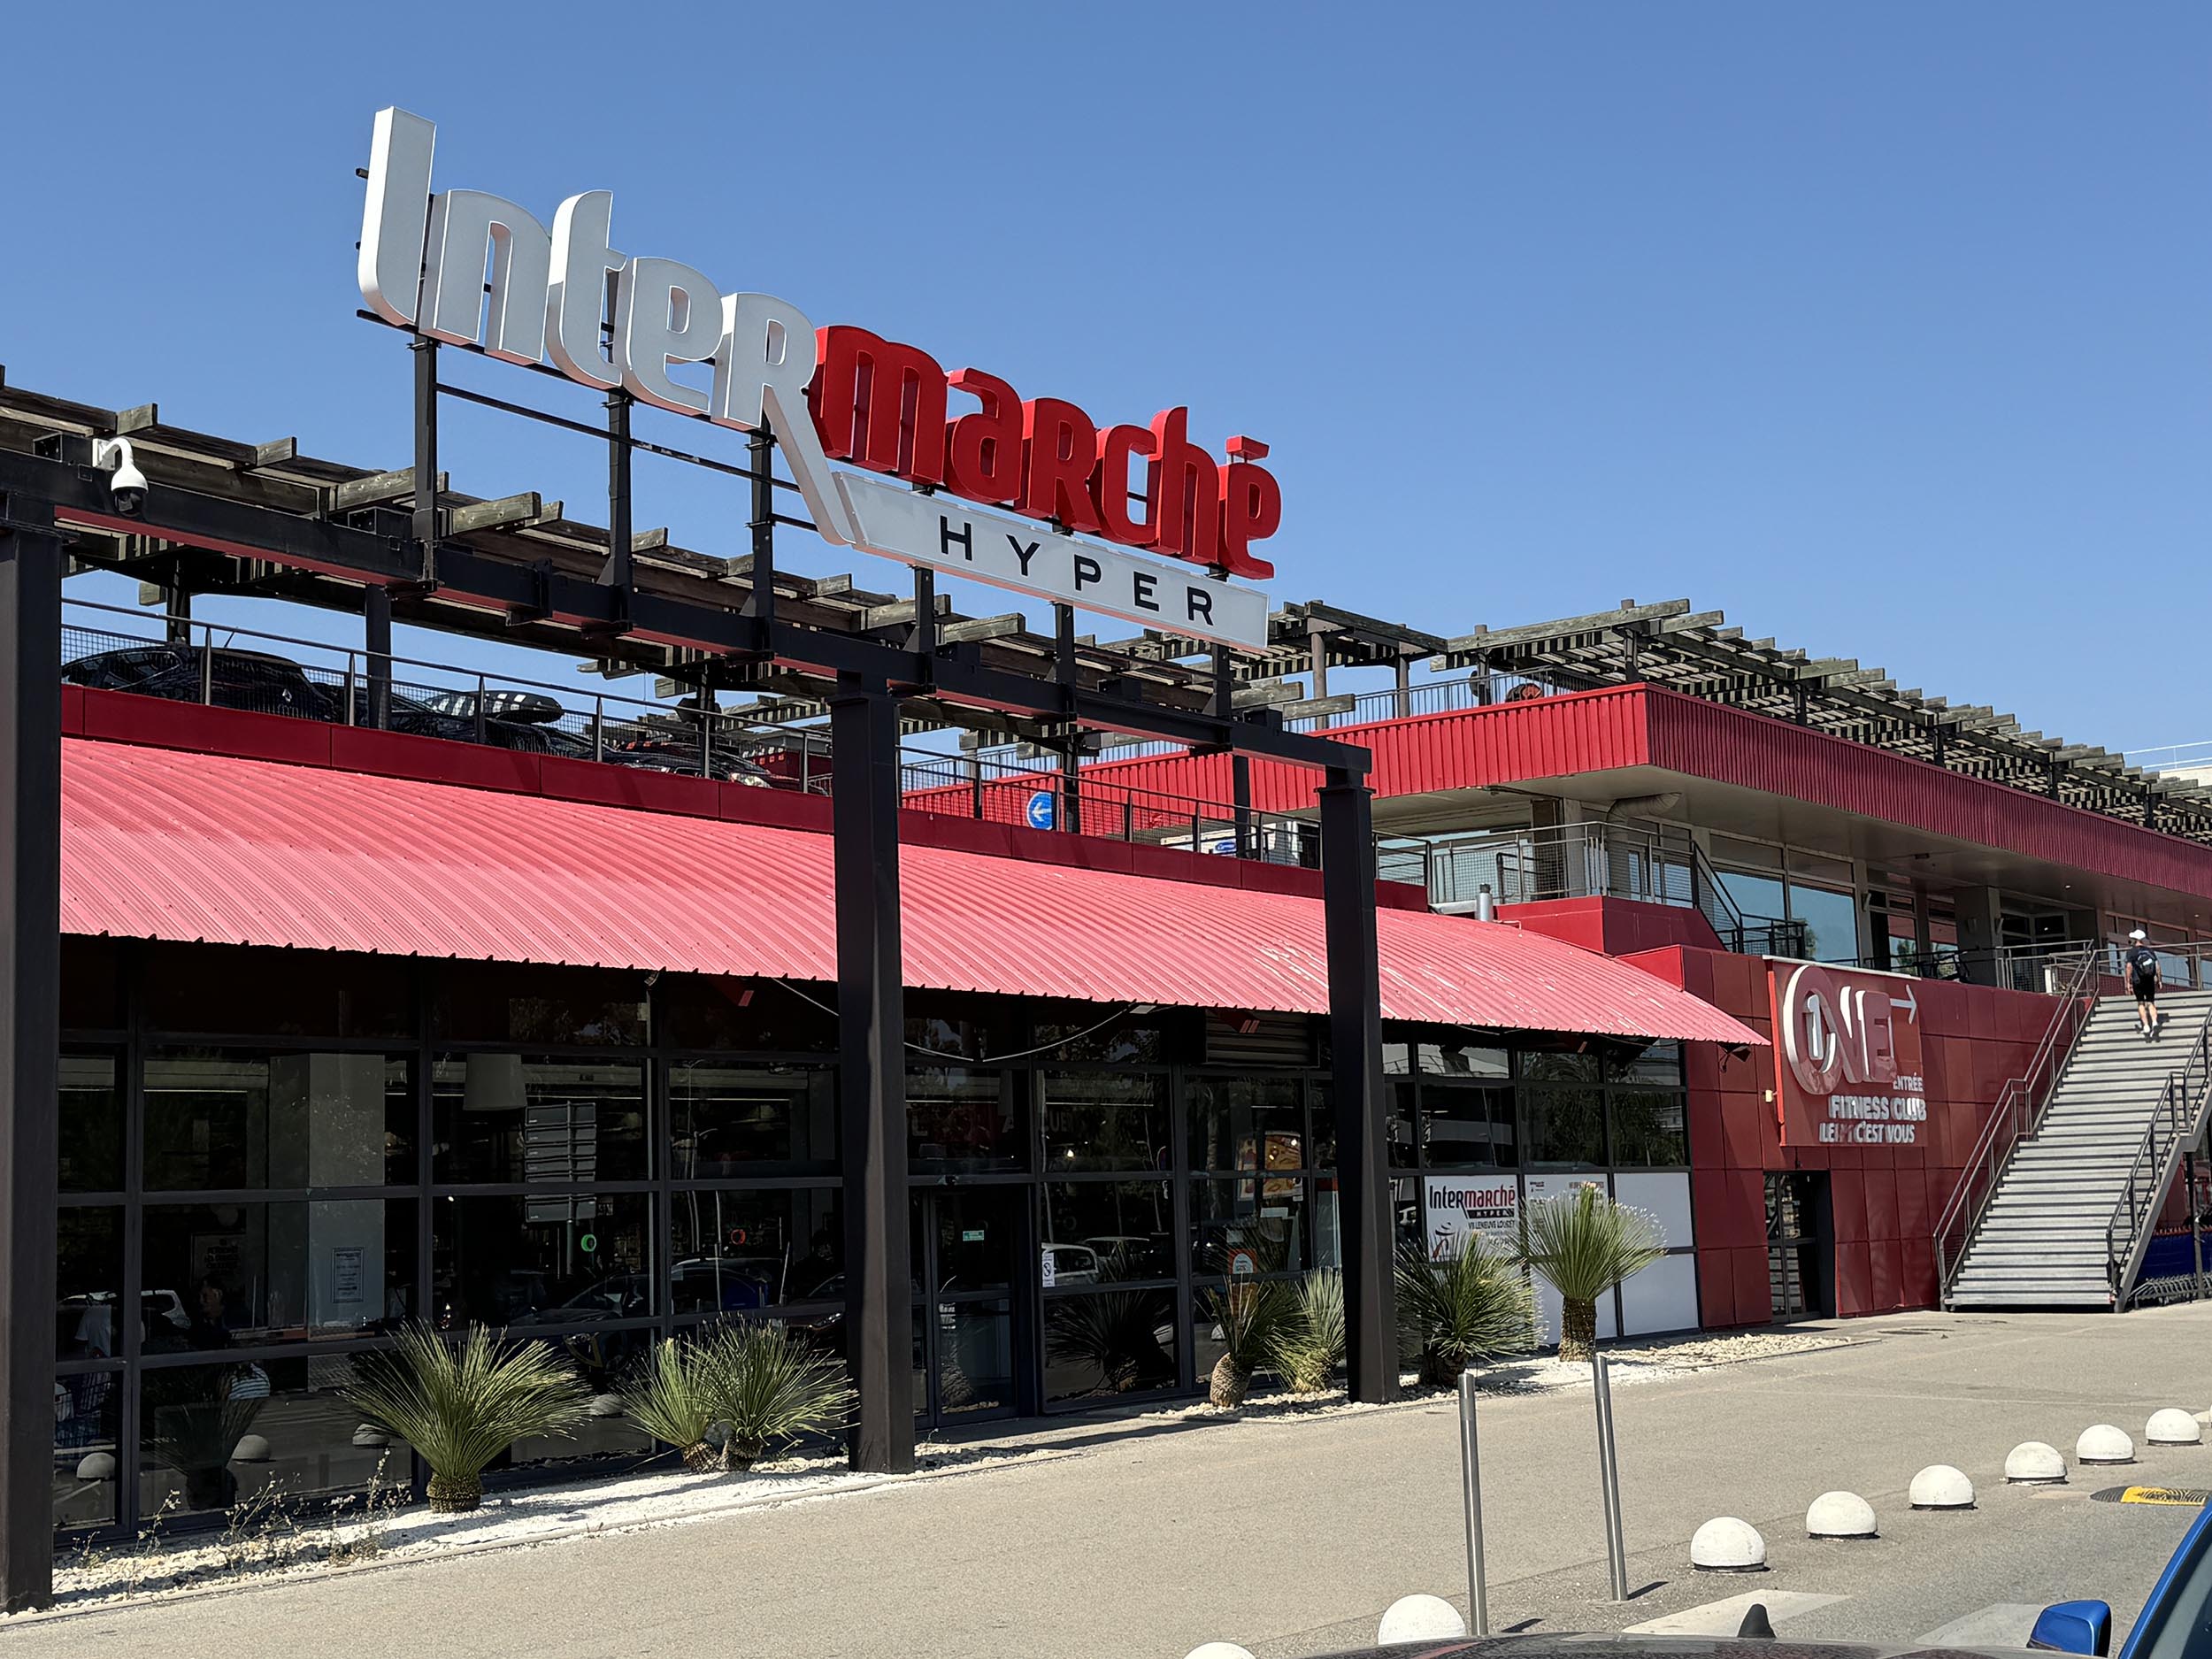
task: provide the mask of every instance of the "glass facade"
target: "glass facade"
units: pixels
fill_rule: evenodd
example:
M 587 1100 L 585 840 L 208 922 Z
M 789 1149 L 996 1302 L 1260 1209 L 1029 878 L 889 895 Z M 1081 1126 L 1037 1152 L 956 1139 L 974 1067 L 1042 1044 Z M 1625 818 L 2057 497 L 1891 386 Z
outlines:
M 71 941 L 65 968 L 53 1494 L 57 1527 L 132 1527 L 165 1502 L 186 1515 L 218 1512 L 274 1481 L 306 1494 L 413 1479 L 411 1454 L 365 1432 L 339 1396 L 357 1360 L 411 1318 L 451 1331 L 479 1322 L 557 1344 L 601 1393 L 657 1340 L 720 1317 L 772 1318 L 841 1351 L 846 1283 L 833 1020 L 786 987 L 635 975 Z M 1231 1271 L 1291 1278 L 1340 1261 L 1330 1088 L 1298 1043 L 1274 1058 L 1211 1064 L 1202 1014 L 909 995 L 910 1233 L 917 1416 L 929 1426 L 1194 1390 L 1217 1356 L 1197 1299 Z M 1409 1178 L 1429 1169 L 1668 1167 L 1682 1141 L 1679 1064 L 1670 1048 L 1621 1061 L 1443 1036 L 1392 1045 L 1393 1158 Z M 493 1471 L 650 1451 L 626 1418 L 593 1418 L 579 1439 L 519 1445 Z

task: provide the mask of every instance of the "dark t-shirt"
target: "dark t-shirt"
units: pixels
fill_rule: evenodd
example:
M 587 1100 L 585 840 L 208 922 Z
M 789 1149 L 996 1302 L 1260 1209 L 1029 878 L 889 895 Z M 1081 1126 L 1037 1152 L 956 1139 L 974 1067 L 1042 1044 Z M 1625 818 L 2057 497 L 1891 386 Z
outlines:
M 2126 959 L 2132 978 L 2140 982 L 2148 982 L 2155 979 L 2158 973 L 2158 960 L 2155 953 L 2144 945 L 2137 945 L 2129 950 Z

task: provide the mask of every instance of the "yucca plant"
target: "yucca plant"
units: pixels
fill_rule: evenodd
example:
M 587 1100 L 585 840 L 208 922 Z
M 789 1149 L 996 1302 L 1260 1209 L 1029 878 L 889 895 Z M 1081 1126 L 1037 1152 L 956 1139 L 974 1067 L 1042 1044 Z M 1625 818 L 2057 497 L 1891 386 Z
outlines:
M 1341 1274 L 1334 1270 L 1317 1270 L 1307 1274 L 1294 1287 L 1293 1309 L 1274 1347 L 1273 1363 L 1294 1394 L 1314 1394 L 1328 1389 L 1346 1349 L 1346 1310 Z
M 856 1400 L 841 1359 L 811 1347 L 780 1325 L 739 1323 L 727 1325 L 705 1340 L 702 1358 L 714 1420 L 725 1427 L 724 1457 L 726 1466 L 748 1471 L 774 1443 L 792 1441 L 809 1432 L 827 1432 L 844 1426 Z
M 1220 1330 L 1225 1350 L 1210 1371 L 1209 1401 L 1216 1407 L 1235 1409 L 1244 1402 L 1255 1368 L 1271 1363 L 1297 1310 L 1296 1297 L 1291 1287 L 1280 1281 L 1234 1277 L 1225 1286 L 1206 1289 L 1201 1299 L 1202 1312 Z
M 1454 1254 L 1431 1258 L 1414 1242 L 1401 1246 L 1395 1274 L 1399 1316 L 1419 1353 L 1421 1380 L 1432 1386 L 1450 1386 L 1458 1374 L 1478 1362 L 1529 1349 L 1534 1346 L 1534 1295 L 1527 1279 L 1510 1253 L 1480 1234 L 1471 1234 Z
M 237 1496 L 237 1482 L 228 1468 L 237 1444 L 268 1402 L 265 1379 L 257 1393 L 242 1393 L 241 1383 L 249 1374 L 243 1367 L 225 1367 L 216 1370 L 149 1371 L 142 1390 L 149 1421 L 145 1432 L 150 1450 L 180 1475 L 187 1503 L 193 1509 L 227 1509 Z
M 709 1441 L 709 1433 L 717 1420 L 712 1372 L 702 1345 L 683 1345 L 669 1338 L 655 1345 L 636 1366 L 620 1394 L 626 1413 L 658 1440 L 677 1448 L 686 1466 L 693 1471 L 706 1471 L 722 1463 L 721 1455 Z
M 1586 1362 L 1594 1349 L 1597 1300 L 1664 1255 L 1664 1238 L 1656 1218 L 1648 1212 L 1616 1202 L 1589 1185 L 1526 1205 L 1522 1221 L 1520 1253 L 1523 1262 L 1555 1288 L 1563 1302 L 1560 1358 Z
M 1064 1363 L 1093 1368 L 1100 1374 L 1100 1391 L 1120 1394 L 1166 1386 L 1173 1380 L 1175 1363 L 1163 1338 L 1171 1339 L 1171 1315 L 1164 1313 L 1165 1292 L 1112 1289 L 1089 1292 L 1053 1301 L 1047 1306 L 1046 1346 L 1048 1357 Z
M 482 1469 L 520 1438 L 543 1435 L 571 1436 L 585 1417 L 588 1391 L 564 1358 L 541 1341 L 510 1344 L 484 1325 L 471 1325 L 458 1344 L 448 1343 L 434 1328 L 419 1323 L 401 1327 L 391 1353 L 364 1356 L 342 1396 L 367 1420 L 409 1442 L 431 1467 L 428 1502 L 434 1512 L 456 1513 L 473 1510 L 480 1505 Z

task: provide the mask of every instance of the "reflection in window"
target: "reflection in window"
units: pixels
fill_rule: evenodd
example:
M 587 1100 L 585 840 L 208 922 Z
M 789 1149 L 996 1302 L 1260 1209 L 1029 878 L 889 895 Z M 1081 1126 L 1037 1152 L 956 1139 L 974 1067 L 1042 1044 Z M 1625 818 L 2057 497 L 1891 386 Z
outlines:
M 66 1207 L 58 1210 L 58 1291 L 55 1354 L 60 1359 L 106 1359 L 120 1356 L 123 1333 L 118 1328 L 118 1311 L 121 1303 L 123 1255 L 122 1212 L 119 1209 Z
M 440 1056 L 433 1070 L 435 1179 L 443 1181 L 578 1185 L 602 1179 L 640 1179 L 648 1174 L 642 1073 L 640 1066 L 582 1060 L 536 1059 L 502 1052 Z
M 1045 1395 L 1048 1406 L 1172 1387 L 1179 1381 L 1174 1293 L 1166 1289 L 1104 1289 L 1049 1299 L 1045 1305 Z
M 1233 1079 L 1202 1077 L 1189 1079 L 1186 1084 L 1192 1169 L 1229 1171 L 1295 1170 L 1306 1167 L 1304 1088 L 1300 1078 Z
M 1670 1091 L 1617 1087 L 1609 1092 L 1612 1123 L 1612 1164 L 1624 1167 L 1682 1168 L 1689 1165 L 1683 1094 Z
M 1308 1187 L 1302 1178 L 1194 1181 L 1190 1189 L 1193 1232 L 1192 1271 L 1204 1277 L 1246 1271 L 1261 1274 L 1304 1271 L 1310 1265 L 1304 1222 Z
M 1421 1098 L 1425 1157 L 1429 1166 L 1514 1167 L 1517 1163 L 1513 1089 L 1508 1085 L 1452 1084 L 1434 1079 L 1422 1085 Z
M 349 1359 L 276 1359 L 149 1370 L 140 1379 L 142 1421 L 141 1471 L 147 1513 L 172 1502 L 188 1514 L 223 1510 L 272 1486 L 301 1494 L 362 1487 L 376 1478 L 384 1485 L 404 1484 L 411 1472 L 411 1451 L 405 1442 L 375 1430 L 360 1432 L 360 1413 L 338 1396 L 354 1373 Z
M 1171 1167 L 1165 1078 L 1158 1074 L 1045 1071 L 1041 1074 L 1047 1171 L 1165 1171 Z
M 145 1064 L 145 1184 L 148 1189 L 171 1191 L 375 1186 L 411 1182 L 415 1110 L 409 1062 L 374 1054 L 299 1053 L 263 1056 L 236 1052 L 172 1049 L 156 1052 Z
M 915 1163 L 943 1171 L 1020 1170 L 1027 1161 L 1018 1128 L 1018 1116 L 997 1071 L 957 1067 L 910 1068 L 907 1076 L 910 1158 Z
M 72 1373 L 55 1379 L 52 1494 L 53 1524 L 57 1529 L 107 1525 L 117 1520 L 118 1463 L 121 1402 L 127 1377 L 120 1370 Z
M 1520 1094 L 1527 1136 L 1528 1165 L 1534 1168 L 1597 1167 L 1605 1163 L 1603 1093 L 1595 1087 L 1526 1086 Z
M 1811 961 L 1855 962 L 1860 955 L 1854 897 L 1848 891 L 1831 891 L 1793 880 L 1790 885 L 1789 901 L 1792 918 L 1806 925 L 1805 956 Z
M 437 1323 L 449 1330 L 475 1321 L 526 1333 L 532 1326 L 583 1325 L 648 1317 L 656 1312 L 648 1198 L 641 1194 L 562 1196 L 465 1196 L 441 1198 L 433 1204 L 434 1296 Z
M 346 1200 L 190 1205 L 151 1204 L 143 1212 L 141 1351 L 154 1354 L 262 1346 L 293 1340 L 355 1337 L 374 1333 L 411 1316 L 415 1273 L 415 1206 L 411 1201 Z
M 834 1188 L 801 1188 L 784 1190 L 685 1190 L 672 1194 L 671 1273 L 673 1313 L 745 1314 L 786 1303 L 842 1296 L 843 1236 L 839 1195 Z
M 1097 1282 L 1173 1277 L 1173 1201 L 1170 1184 L 1164 1180 L 1047 1183 L 1043 1189 L 1046 1249 L 1066 1258 L 1056 1264 L 1056 1283 Z
M 123 1098 L 115 1056 L 111 1053 L 65 1051 L 59 1059 L 58 1141 L 58 1186 L 63 1192 L 118 1192 L 123 1187 Z
M 703 1061 L 675 1063 L 669 1071 L 672 1174 L 679 1180 L 737 1174 L 833 1169 L 838 1153 L 835 1073 L 831 1068 Z

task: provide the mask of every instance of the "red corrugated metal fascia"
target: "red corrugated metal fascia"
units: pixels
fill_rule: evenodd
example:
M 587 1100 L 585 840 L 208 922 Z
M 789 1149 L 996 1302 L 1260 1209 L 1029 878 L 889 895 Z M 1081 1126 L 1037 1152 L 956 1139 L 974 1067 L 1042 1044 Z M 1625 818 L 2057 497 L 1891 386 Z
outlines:
M 2212 850 L 2059 802 L 1778 720 L 1655 688 L 1647 688 L 1651 765 L 1787 796 L 2070 867 L 2159 886 L 2177 892 L 2212 895 Z
M 835 972 L 832 846 L 826 836 L 778 828 L 325 769 L 64 739 L 63 931 L 75 933 L 826 980 Z M 952 990 L 1318 1014 L 1328 1003 L 1322 906 L 1313 899 L 1240 887 L 1161 884 L 1133 875 L 914 847 L 902 853 L 904 966 L 910 985 Z M 1383 1013 L 1393 1019 L 1746 1043 L 1756 1035 L 1708 1005 L 1625 965 L 1498 924 L 1386 909 L 1377 914 Z
M 1381 796 L 1409 795 L 1647 764 L 1649 761 L 1640 685 L 1328 729 L 1325 736 L 1370 749 L 1373 760 L 1369 782 Z M 1231 798 L 1227 757 L 1178 755 L 1108 763 L 1085 769 L 1085 777 L 1210 800 Z M 1263 811 L 1311 810 L 1321 779 L 1311 770 L 1256 760 L 1252 767 L 1253 804 Z

